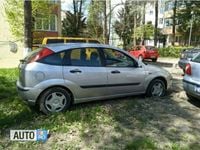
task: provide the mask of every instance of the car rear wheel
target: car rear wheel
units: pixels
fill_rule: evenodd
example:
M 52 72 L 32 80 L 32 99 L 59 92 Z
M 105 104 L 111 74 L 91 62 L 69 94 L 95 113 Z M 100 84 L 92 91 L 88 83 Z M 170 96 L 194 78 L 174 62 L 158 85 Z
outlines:
M 40 101 L 39 99 L 40 105 L 40 109 L 43 113 L 48 114 L 50 114 L 58 112 L 62 112 L 66 110 L 70 107 L 71 103 L 71 99 L 70 95 L 65 89 L 58 87 L 53 87 L 55 88 L 51 88 L 42 93 L 41 97 L 40 95 Z
M 147 90 L 146 94 L 148 95 L 146 96 L 153 97 L 161 97 L 165 95 L 165 91 L 166 91 L 165 85 L 163 81 L 159 79 L 156 79 L 152 81 L 151 82 L 148 87 Z
M 157 58 L 152 59 L 152 62 L 156 62 L 157 60 Z

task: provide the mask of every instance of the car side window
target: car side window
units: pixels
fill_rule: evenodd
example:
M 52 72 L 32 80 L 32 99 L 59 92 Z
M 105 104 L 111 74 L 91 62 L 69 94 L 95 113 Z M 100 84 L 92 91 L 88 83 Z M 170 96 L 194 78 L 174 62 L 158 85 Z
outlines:
M 121 52 L 113 49 L 104 49 L 103 52 L 104 52 L 105 64 L 106 66 L 115 67 L 132 67 L 136 65 L 136 63 L 132 58 Z
M 42 59 L 38 61 L 38 62 L 51 65 L 56 65 L 61 66 L 63 62 L 63 60 L 65 53 L 63 52 L 59 52 L 61 53 L 55 53 L 46 57 L 45 57 Z
M 98 50 L 99 49 L 93 48 L 84 48 L 82 49 L 75 49 L 71 50 L 70 55 L 69 53 L 70 65 L 73 66 L 82 66 L 97 67 L 101 66 L 101 62 L 100 57 Z

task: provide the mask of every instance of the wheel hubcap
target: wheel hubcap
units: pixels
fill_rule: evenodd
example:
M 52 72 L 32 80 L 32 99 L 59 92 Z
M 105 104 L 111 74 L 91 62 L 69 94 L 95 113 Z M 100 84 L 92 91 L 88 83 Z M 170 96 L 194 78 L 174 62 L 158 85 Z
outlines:
M 161 83 L 155 83 L 152 88 L 152 91 L 151 92 L 153 97 L 158 97 L 162 95 L 164 90 L 163 84 Z
M 45 107 L 46 107 L 48 111 L 53 112 L 57 112 L 62 111 L 65 106 L 67 102 L 67 100 L 64 94 L 60 92 L 56 92 L 49 94 L 45 100 Z

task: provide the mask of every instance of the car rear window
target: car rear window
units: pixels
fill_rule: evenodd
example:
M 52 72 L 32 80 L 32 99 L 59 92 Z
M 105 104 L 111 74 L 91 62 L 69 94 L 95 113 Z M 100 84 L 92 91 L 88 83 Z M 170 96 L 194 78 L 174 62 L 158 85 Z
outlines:
M 146 50 L 157 50 L 155 47 L 151 46 L 145 46 Z
M 48 39 L 47 42 L 47 44 L 56 43 L 64 43 L 64 39 Z
M 200 63 L 200 53 L 195 57 L 194 58 L 192 61 L 195 62 Z

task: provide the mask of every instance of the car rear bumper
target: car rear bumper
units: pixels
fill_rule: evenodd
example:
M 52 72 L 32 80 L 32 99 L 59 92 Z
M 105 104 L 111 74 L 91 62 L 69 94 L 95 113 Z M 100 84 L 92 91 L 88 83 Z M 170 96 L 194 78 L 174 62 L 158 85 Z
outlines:
M 18 92 L 18 93 L 23 100 L 29 105 L 35 105 L 36 103 L 37 97 L 38 97 L 40 92 L 39 92 L 37 88 L 31 88 L 23 87 L 18 80 L 16 84 Z
M 195 97 L 200 100 L 200 89 L 199 91 L 200 87 L 200 83 L 195 82 L 191 81 L 190 81 L 183 79 L 183 87 L 186 92 L 187 93 L 193 96 L 194 97 Z

